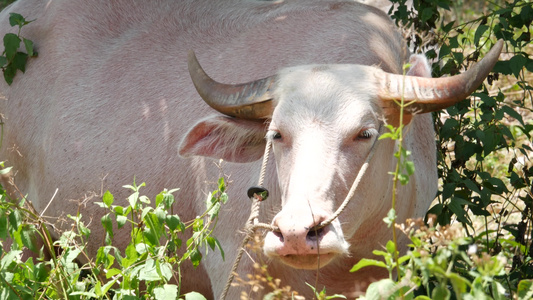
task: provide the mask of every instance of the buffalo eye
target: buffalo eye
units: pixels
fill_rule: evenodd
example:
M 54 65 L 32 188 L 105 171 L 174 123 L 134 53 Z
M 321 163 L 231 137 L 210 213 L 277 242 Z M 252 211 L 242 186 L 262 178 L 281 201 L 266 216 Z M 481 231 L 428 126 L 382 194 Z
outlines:
M 280 132 L 275 130 L 270 130 L 268 134 L 267 133 L 267 138 L 271 139 L 272 140 L 281 140 L 282 138 L 282 136 Z
M 371 130 L 367 130 L 369 129 L 361 131 L 357 137 L 358 140 L 367 140 L 371 138 L 372 138 L 372 134 Z

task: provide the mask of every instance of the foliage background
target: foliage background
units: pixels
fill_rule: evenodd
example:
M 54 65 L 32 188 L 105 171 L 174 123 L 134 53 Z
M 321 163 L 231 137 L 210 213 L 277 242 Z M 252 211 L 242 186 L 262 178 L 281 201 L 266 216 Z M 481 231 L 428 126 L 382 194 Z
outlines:
M 0 3 L 0 10 L 4 9 L 6 6 L 14 2 L 16 0 L 1 0 Z

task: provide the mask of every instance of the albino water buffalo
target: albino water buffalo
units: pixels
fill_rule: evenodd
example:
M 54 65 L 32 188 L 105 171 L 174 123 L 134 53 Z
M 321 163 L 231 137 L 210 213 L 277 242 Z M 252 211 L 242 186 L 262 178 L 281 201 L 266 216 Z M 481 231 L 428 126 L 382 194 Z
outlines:
M 391 238 L 391 233 L 382 220 L 389 210 L 392 185 L 389 173 L 395 166 L 395 141 L 377 139 L 387 123 L 398 124 L 399 110 L 392 100 L 402 97 L 402 65 L 410 60 L 406 45 L 388 17 L 379 10 L 349 1 L 163 0 L 152 1 L 100 0 L 19 0 L 0 14 L 0 35 L 16 30 L 7 25 L 10 11 L 36 20 L 22 29 L 23 36 L 34 41 L 39 56 L 30 60 L 25 74 L 18 74 L 11 86 L 0 82 L 0 109 L 5 126 L 0 159 L 14 166 L 15 182 L 40 211 L 58 190 L 45 215 L 74 214 L 80 205 L 70 199 L 83 199 L 104 187 L 120 198 L 129 192 L 120 187 L 135 179 L 147 182 L 146 195 L 153 195 L 165 188 L 181 187 L 175 209 L 187 221 L 205 210 L 205 196 L 221 172 L 214 162 L 224 159 L 224 172 L 231 175 L 229 189 L 230 201 L 221 212 L 216 234 L 227 256 L 224 262 L 218 253 L 207 255 L 197 270 L 185 265 L 183 289 L 199 291 L 212 298 L 220 294 L 243 235 L 236 234 L 249 216 L 246 188 L 257 183 L 266 139 L 272 139 L 274 158 L 269 161 L 264 185 L 270 189 L 270 197 L 262 206 L 261 220 L 278 226 L 280 231 L 265 234 L 264 252 L 269 256 L 269 274 L 308 296 L 311 291 L 304 283 L 314 283 L 318 272 L 318 290 L 325 286 L 328 292 L 352 295 L 364 289 L 370 281 L 384 275 L 379 269 L 351 274 L 347 271 L 359 260 Z M 411 152 L 416 171 L 409 183 L 398 190 L 398 219 L 423 216 L 438 189 L 433 126 L 429 112 L 443 108 L 463 99 L 480 84 L 498 58 L 499 47 L 464 75 L 443 79 L 430 79 L 430 70 L 422 56 L 412 56 L 404 93 L 406 101 L 416 101 L 406 114 L 405 145 Z M 359 188 L 344 212 L 328 226 L 316 232 L 313 227 L 330 216 L 342 202 L 372 147 L 374 154 Z M 103 233 L 98 221 L 104 210 L 91 203 L 81 207 L 84 216 L 93 219 L 90 254 L 101 244 Z M 238 270 L 241 275 L 253 272 L 251 259 L 245 256 Z M 228 299 L 237 299 L 241 289 L 232 287 Z M 115 235 L 115 243 L 125 245 L 129 237 Z M 194 49 L 198 60 L 187 56 Z

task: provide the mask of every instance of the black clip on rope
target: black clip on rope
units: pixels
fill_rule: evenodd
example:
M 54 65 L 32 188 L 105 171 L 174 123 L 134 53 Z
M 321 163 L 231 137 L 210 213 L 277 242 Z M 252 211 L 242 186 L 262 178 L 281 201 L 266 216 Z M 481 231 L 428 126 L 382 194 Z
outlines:
M 249 188 L 247 192 L 247 196 L 250 198 L 254 197 L 254 195 L 257 195 L 259 197 L 259 201 L 263 201 L 267 199 L 269 195 L 269 193 L 267 189 L 261 186 L 253 186 Z

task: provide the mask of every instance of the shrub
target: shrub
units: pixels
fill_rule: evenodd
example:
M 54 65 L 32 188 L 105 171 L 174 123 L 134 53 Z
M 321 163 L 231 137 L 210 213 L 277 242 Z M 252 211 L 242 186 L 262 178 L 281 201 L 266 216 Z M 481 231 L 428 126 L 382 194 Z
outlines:
M 224 256 L 220 243 L 212 234 L 220 208 L 227 200 L 224 178 L 220 178 L 218 188 L 207 199 L 205 213 L 191 221 L 183 222 L 177 214 L 171 213 L 171 207 L 175 200 L 173 193 L 178 189 L 162 191 L 155 197 L 154 207 L 148 197 L 140 193 L 141 186 L 136 184 L 123 186 L 132 191 L 127 206 L 114 205 L 114 196 L 108 190 L 102 197 L 102 202 L 95 203 L 109 212 L 100 219 L 106 234 L 106 245 L 99 248 L 95 258 L 90 258 L 85 251 L 91 232 L 83 223 L 82 215 L 68 216 L 73 222 L 72 230 L 64 231 L 56 242 L 52 241 L 45 225 L 45 221 L 28 206 L 24 197 L 17 203 L 11 202 L 4 189 L 0 190 L 0 239 L 10 238 L 13 242 L 7 250 L 0 243 L 0 299 L 35 299 L 39 298 L 66 299 L 177 299 L 180 295 L 190 300 L 206 298 L 194 292 L 181 295 L 180 290 L 181 275 L 180 268 L 185 263 L 192 263 L 196 268 L 202 259 L 200 248 L 204 247 L 206 252 L 218 250 Z M 124 248 L 118 248 L 112 244 L 114 228 L 130 227 L 130 243 Z M 45 245 L 53 245 L 56 251 L 48 251 L 53 257 L 48 260 L 43 257 L 43 249 L 35 249 L 33 238 L 38 234 L 45 241 Z M 23 247 L 42 254 L 37 260 L 30 258 L 22 260 Z M 79 266 L 76 259 L 87 258 L 88 263 Z M 190 236 L 184 244 L 183 238 Z M 9 169 L 4 169 L 0 171 L 4 173 Z
M 394 242 L 387 243 L 385 251 L 378 250 L 374 253 L 384 260 L 362 260 L 354 267 L 353 272 L 370 264 L 390 269 L 390 277 L 369 286 L 365 299 L 401 298 L 410 299 L 501 299 L 509 297 L 529 300 L 533 294 L 531 257 L 532 235 L 531 229 L 533 196 L 532 184 L 533 168 L 530 157 L 532 153 L 531 135 L 533 128 L 531 117 L 533 110 L 531 91 L 533 61 L 527 53 L 532 51 L 530 40 L 533 17 L 533 6 L 526 1 L 505 2 L 490 7 L 487 13 L 461 24 L 445 21 L 437 7 L 449 9 L 452 1 L 423 1 L 413 1 L 414 6 L 411 11 L 401 0 L 396 11 L 391 13 L 398 24 L 404 26 L 415 49 L 430 45 L 440 45 L 440 52 L 430 48 L 429 57 L 434 58 L 433 71 L 435 77 L 456 74 L 481 58 L 497 39 L 504 39 L 507 45 L 505 53 L 484 85 L 469 99 L 461 102 L 443 112 L 435 114 L 435 125 L 438 136 L 438 169 L 441 182 L 436 201 L 428 213 L 429 219 L 436 227 L 419 224 L 419 229 L 415 229 L 413 220 L 399 227 L 411 238 L 411 249 L 406 255 L 393 259 L 398 255 Z M 396 281 L 392 269 L 398 270 Z

